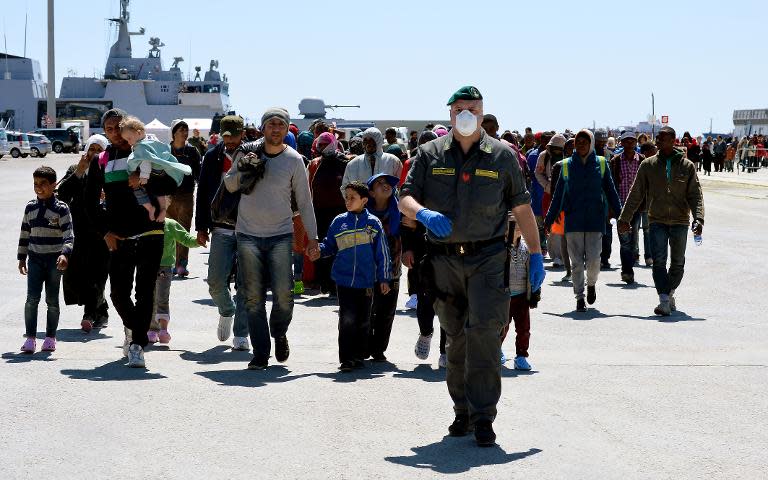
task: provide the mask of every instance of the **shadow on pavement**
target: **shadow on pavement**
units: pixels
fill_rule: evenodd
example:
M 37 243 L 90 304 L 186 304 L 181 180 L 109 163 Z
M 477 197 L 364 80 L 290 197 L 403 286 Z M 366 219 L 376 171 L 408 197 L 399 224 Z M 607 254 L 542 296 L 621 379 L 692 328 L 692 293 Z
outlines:
M 627 284 L 623 282 L 618 283 L 607 283 L 606 286 L 620 288 L 624 290 L 635 290 L 639 288 L 653 288 L 655 287 L 644 284 L 636 282 L 631 284 Z
M 312 297 L 295 297 L 294 302 L 303 306 L 312 307 L 333 306 L 338 304 L 338 299 L 335 297 L 329 297 L 326 295 L 319 295 Z
M 79 380 L 102 381 L 119 381 L 142 380 L 150 380 L 166 378 L 164 375 L 157 373 L 150 373 L 146 369 L 134 368 L 128 368 L 126 365 L 127 360 L 122 358 L 120 359 L 92 369 L 62 369 L 61 373 L 73 379 Z
M 216 306 L 212 299 L 208 298 L 201 298 L 203 299 L 198 299 L 192 300 L 192 303 L 209 306 Z
M 653 314 L 648 316 L 644 316 L 621 314 L 611 315 L 613 314 L 606 314 L 594 309 L 590 309 L 586 312 L 578 312 L 574 311 L 561 314 L 550 312 L 542 312 L 543 314 L 563 318 L 569 318 L 573 320 L 592 320 L 598 318 L 607 318 L 611 317 L 620 318 L 626 318 L 644 320 L 651 320 L 663 323 L 675 323 L 685 321 L 706 321 L 706 319 L 693 317 L 681 311 L 673 312 L 671 316 L 665 317 Z
M 62 342 L 87 343 L 95 340 L 108 339 L 113 337 L 105 334 L 100 331 L 95 329 L 88 333 L 83 332 L 81 329 L 76 329 L 57 329 L 56 336 L 57 341 Z
M 311 373 L 296 375 L 289 375 L 291 371 L 281 365 L 275 365 L 261 371 L 251 371 L 244 368 L 233 370 L 223 370 L 195 372 L 195 374 L 213 381 L 223 386 L 258 387 L 262 387 L 272 383 L 283 383 L 294 380 L 315 375 L 315 373 Z
M 33 361 L 54 361 L 57 359 L 51 357 L 52 352 L 40 352 L 32 354 L 20 352 L 7 352 L 2 354 L 2 358 L 8 363 L 25 363 Z
M 497 445 L 490 448 L 479 448 L 474 445 L 474 437 L 470 436 L 461 438 L 445 437 L 441 441 L 428 445 L 410 448 L 415 455 L 409 456 L 385 457 L 386 461 L 400 465 L 420 469 L 428 469 L 441 474 L 455 474 L 467 472 L 475 467 L 507 464 L 540 453 L 541 449 L 533 448 L 522 452 L 508 453 Z
M 612 315 L 608 315 L 601 312 L 595 309 L 590 308 L 585 312 L 580 312 L 574 311 L 568 312 L 561 314 L 550 312 L 542 312 L 543 314 L 553 316 L 564 318 L 568 318 L 574 320 L 592 320 L 598 318 L 605 318 L 614 316 Z
M 180 355 L 181 359 L 198 363 L 198 364 L 207 365 L 219 364 L 225 362 L 242 362 L 246 365 L 253 355 L 246 351 L 233 351 L 231 347 L 226 345 L 219 345 L 199 353 L 188 351 L 184 351 Z

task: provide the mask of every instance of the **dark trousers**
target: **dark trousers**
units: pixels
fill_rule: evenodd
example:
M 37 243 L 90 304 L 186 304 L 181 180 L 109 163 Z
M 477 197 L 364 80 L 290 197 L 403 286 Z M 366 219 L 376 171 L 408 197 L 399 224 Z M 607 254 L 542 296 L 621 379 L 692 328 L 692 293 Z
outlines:
M 528 353 L 530 338 L 530 312 L 528 299 L 526 294 L 520 294 L 510 298 L 509 307 L 509 321 L 514 323 L 515 332 L 516 334 L 515 338 L 516 356 L 521 357 L 529 357 Z M 509 323 L 503 330 L 501 339 L 502 344 L 506 337 L 509 329 Z
M 627 274 L 634 275 L 634 266 L 636 254 L 636 247 L 638 243 L 642 212 L 636 212 L 633 216 L 630 223 L 631 231 L 624 234 L 619 234 L 621 265 L 621 270 L 623 274 Z
M 655 286 L 658 294 L 668 294 L 679 286 L 684 275 L 685 254 L 688 231 L 688 225 L 668 225 L 657 223 L 650 223 L 650 232 L 651 247 L 653 254 L 653 266 L 652 273 Z M 670 265 L 667 270 L 668 256 Z
M 504 268 L 506 256 L 505 247 L 501 242 L 481 249 L 473 254 L 464 256 L 446 255 L 435 255 L 431 260 L 434 270 L 436 295 L 435 310 L 447 335 L 447 360 L 446 383 L 457 414 L 469 414 L 472 423 L 482 420 L 494 421 L 497 411 L 496 406 L 501 394 L 501 331 L 508 322 L 509 299 L 504 283 Z
M 24 310 L 26 337 L 36 337 L 38 309 L 43 287 L 45 287 L 45 299 L 47 308 L 46 337 L 56 337 L 60 314 L 59 297 L 61 274 L 56 265 L 58 254 L 38 254 L 30 253 L 27 258 L 27 296 Z
M 144 348 L 148 343 L 147 333 L 153 316 L 155 284 L 163 249 L 163 235 L 149 235 L 136 239 L 120 240 L 117 245 L 117 249 L 111 253 L 109 277 L 110 281 L 112 304 L 123 322 L 124 326 L 132 331 L 132 344 L 137 344 Z M 135 303 L 131 296 L 134 286 L 135 279 Z
M 610 257 L 612 253 L 612 240 L 613 228 L 611 223 L 607 220 L 605 232 L 602 236 L 601 265 L 604 265 L 610 263 Z
M 377 284 L 373 291 L 373 304 L 370 324 L 369 351 L 371 355 L 383 354 L 387 349 L 392 329 L 396 309 L 397 299 L 399 291 L 399 280 L 390 282 L 390 290 L 386 295 L 382 294 Z
M 423 336 L 431 336 L 434 332 L 434 318 L 435 314 L 434 307 L 434 299 L 419 291 L 417 294 L 417 317 L 420 333 Z M 440 337 L 439 350 L 441 354 L 446 354 L 446 332 L 440 327 Z
M 345 362 L 364 359 L 368 348 L 368 343 L 370 316 L 373 302 L 373 289 L 362 289 L 337 286 L 337 292 L 339 304 L 339 321 L 338 328 L 339 362 Z
M 167 210 L 167 216 L 175 220 L 189 231 L 191 227 L 194 207 L 194 193 L 179 193 L 171 196 L 171 202 Z M 176 264 L 186 268 L 188 264 L 189 248 L 178 243 L 176 245 Z

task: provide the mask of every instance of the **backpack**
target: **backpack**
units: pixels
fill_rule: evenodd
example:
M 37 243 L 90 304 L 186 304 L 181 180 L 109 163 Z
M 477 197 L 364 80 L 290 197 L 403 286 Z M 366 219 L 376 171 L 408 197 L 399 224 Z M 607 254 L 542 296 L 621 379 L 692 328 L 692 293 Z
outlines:
M 565 190 L 561 198 L 560 211 L 562 211 L 562 208 L 565 197 L 569 189 L 569 166 L 572 160 L 572 157 L 570 157 L 564 161 L 560 174 L 563 181 Z M 604 156 L 596 156 L 601 175 L 601 179 L 603 179 L 607 170 L 607 162 Z M 608 211 L 608 205 L 605 193 L 601 187 L 601 196 L 603 205 L 604 213 L 607 217 Z

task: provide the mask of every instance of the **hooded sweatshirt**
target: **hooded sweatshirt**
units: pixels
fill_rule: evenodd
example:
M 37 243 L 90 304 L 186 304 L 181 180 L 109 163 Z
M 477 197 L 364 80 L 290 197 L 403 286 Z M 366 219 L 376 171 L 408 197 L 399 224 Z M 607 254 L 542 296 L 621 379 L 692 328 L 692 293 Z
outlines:
M 363 139 L 371 138 L 375 141 L 376 149 L 373 154 L 367 154 L 359 155 L 350 161 L 347 165 L 340 190 L 343 196 L 344 192 L 344 186 L 354 181 L 359 181 L 364 183 L 372 176 L 379 173 L 384 173 L 395 176 L 399 178 L 402 170 L 402 163 L 397 157 L 391 154 L 383 152 L 383 146 L 384 138 L 381 132 L 376 128 L 372 127 L 363 132 Z
M 545 219 L 545 225 L 552 225 L 561 211 L 565 211 L 565 232 L 598 232 L 605 233 L 607 206 L 615 212 L 621 211 L 621 203 L 606 161 L 605 172 L 601 174 L 601 170 L 595 150 L 595 141 L 592 132 L 586 129 L 579 132 L 577 136 L 586 134 L 590 140 L 590 150 L 585 163 L 575 151 L 573 156 L 567 160 L 569 172 L 567 181 L 562 176 L 562 169 L 552 200 L 550 207 Z

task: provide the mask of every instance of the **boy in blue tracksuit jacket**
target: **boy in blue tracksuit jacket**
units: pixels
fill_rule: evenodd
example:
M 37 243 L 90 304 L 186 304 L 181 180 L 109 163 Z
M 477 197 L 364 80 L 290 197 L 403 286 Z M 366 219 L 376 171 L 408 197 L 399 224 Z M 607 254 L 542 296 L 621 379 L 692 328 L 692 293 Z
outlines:
M 386 236 L 380 220 L 365 209 L 369 193 L 368 186 L 361 182 L 353 182 L 345 186 L 345 202 L 347 213 L 338 215 L 331 223 L 326 237 L 320 244 L 320 253 L 315 255 L 312 260 L 322 257 L 336 256 L 332 266 L 331 276 L 337 285 L 339 306 L 339 349 L 340 371 L 347 372 L 364 366 L 363 357 L 367 349 L 369 326 L 373 296 L 373 289 L 377 283 L 381 293 L 386 295 L 390 288 L 389 283 L 391 275 L 390 257 Z

